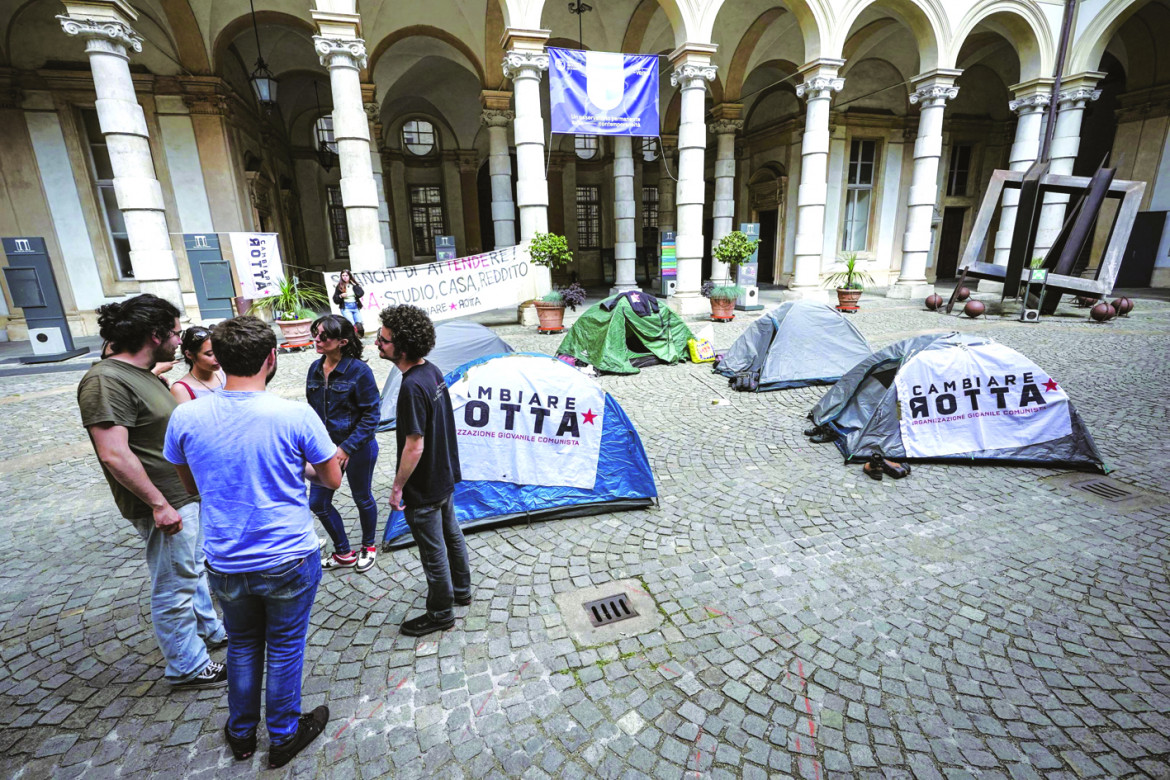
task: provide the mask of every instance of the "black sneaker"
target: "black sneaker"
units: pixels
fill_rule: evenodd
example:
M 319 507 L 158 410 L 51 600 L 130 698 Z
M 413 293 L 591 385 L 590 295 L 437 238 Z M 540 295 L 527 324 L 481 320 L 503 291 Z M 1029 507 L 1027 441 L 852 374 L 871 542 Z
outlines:
M 469 595 L 464 598 L 454 597 L 454 604 L 460 606 L 471 606 L 475 592 L 474 589 L 469 593 Z
M 404 636 L 417 637 L 452 628 L 456 622 L 454 616 L 446 621 L 440 622 L 433 620 L 429 614 L 425 614 L 404 622 L 400 628 L 400 634 Z
M 298 721 L 298 728 L 291 740 L 279 745 L 271 745 L 269 753 L 269 768 L 279 768 L 286 764 L 321 734 L 329 718 L 329 710 L 327 706 L 321 704 L 310 713 L 300 715 Z
M 249 737 L 239 738 L 235 738 L 229 733 L 227 724 L 225 722 L 224 729 L 224 734 L 227 742 L 236 760 L 245 760 L 253 755 L 255 751 L 257 743 L 256 733 L 254 731 Z
M 218 688 L 227 686 L 228 682 L 226 665 L 212 661 L 211 660 L 203 671 L 193 678 L 187 681 L 171 684 L 172 690 L 192 690 Z

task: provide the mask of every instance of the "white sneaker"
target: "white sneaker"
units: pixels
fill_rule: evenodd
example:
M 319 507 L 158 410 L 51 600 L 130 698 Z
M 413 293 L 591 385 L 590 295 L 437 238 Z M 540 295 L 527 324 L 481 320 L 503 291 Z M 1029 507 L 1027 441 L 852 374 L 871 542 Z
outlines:
M 359 552 L 355 570 L 358 572 L 365 572 L 374 566 L 377 553 L 376 547 L 363 547 Z
M 322 537 L 318 537 L 318 544 L 319 552 L 323 552 L 327 544 L 327 540 Z

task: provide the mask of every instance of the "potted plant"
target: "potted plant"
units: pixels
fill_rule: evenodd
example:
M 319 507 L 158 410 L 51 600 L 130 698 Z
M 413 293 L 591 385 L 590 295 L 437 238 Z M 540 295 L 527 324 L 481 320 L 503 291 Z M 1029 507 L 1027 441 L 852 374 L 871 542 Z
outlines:
M 736 300 L 745 290 L 738 285 L 717 285 L 711 281 L 707 281 L 702 285 L 701 294 L 709 299 L 711 308 L 711 320 L 719 322 L 731 322 L 734 318 L 734 308 Z
M 750 258 L 757 248 L 759 243 L 759 239 L 751 238 L 741 231 L 732 231 L 720 239 L 713 251 L 714 259 L 728 265 L 733 270 Z
M 256 300 L 249 309 L 249 315 L 261 311 L 267 311 L 278 324 L 287 345 L 296 346 L 311 343 L 310 328 L 316 313 L 313 307 L 328 307 L 329 300 L 325 292 L 310 283 L 302 283 L 296 275 L 282 277 L 277 283 L 277 291 L 273 294 Z
M 573 258 L 565 237 L 552 233 L 538 233 L 531 238 L 529 246 L 529 254 L 533 264 L 548 270 L 551 279 L 551 271 L 567 265 Z M 555 316 L 563 318 L 564 305 L 557 300 L 540 299 L 533 302 L 541 321 L 540 330 L 545 331 L 545 318 Z M 557 310 L 556 314 L 544 314 L 553 310 Z M 548 295 L 557 292 L 553 290 Z
M 579 306 L 583 304 L 587 296 L 586 290 L 579 284 L 575 282 L 566 287 L 562 287 L 552 290 L 536 302 L 540 322 L 538 330 L 542 333 L 556 333 L 563 330 L 564 309 L 567 307 L 574 311 Z
M 864 285 L 873 283 L 872 277 L 865 271 L 857 268 L 857 254 L 852 252 L 842 255 L 843 270 L 829 275 L 824 282 L 825 287 L 835 287 L 838 299 L 838 310 L 845 312 L 855 312 L 859 310 L 858 301 L 864 289 Z

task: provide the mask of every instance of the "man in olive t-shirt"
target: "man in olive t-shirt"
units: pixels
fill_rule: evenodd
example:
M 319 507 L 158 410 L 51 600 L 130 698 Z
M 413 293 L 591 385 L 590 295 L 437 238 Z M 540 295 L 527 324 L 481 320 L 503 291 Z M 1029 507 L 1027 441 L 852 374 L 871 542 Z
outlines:
M 149 294 L 99 308 L 100 334 L 112 345 L 111 355 L 92 366 L 78 385 L 78 403 L 82 417 L 120 513 L 131 522 L 146 544 L 146 557 L 152 580 L 151 611 L 157 641 L 166 661 L 165 678 L 177 689 L 221 687 L 227 683 L 224 665 L 211 661 L 205 642 L 214 646 L 224 644 L 227 636 L 212 604 L 204 567 L 199 496 L 187 493 L 174 467 L 162 455 L 167 426 L 176 402 L 163 381 L 150 371 L 157 361 L 172 359 L 180 338 L 178 311 L 171 303 Z

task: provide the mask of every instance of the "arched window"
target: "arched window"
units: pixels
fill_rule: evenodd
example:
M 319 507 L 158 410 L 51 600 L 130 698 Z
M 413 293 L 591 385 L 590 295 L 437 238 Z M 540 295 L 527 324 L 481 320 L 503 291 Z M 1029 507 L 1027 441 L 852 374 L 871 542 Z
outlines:
M 652 162 L 657 159 L 659 154 L 658 139 L 655 137 L 643 137 L 641 140 L 641 151 L 644 162 Z
M 403 124 L 402 133 L 402 140 L 405 147 L 408 151 L 417 156 L 424 156 L 430 154 L 435 148 L 435 134 L 433 125 L 429 122 L 424 120 L 410 120 Z
M 576 153 L 579 158 L 585 160 L 589 160 L 593 159 L 597 156 L 599 148 L 597 136 L 589 135 L 576 135 L 574 143 Z

